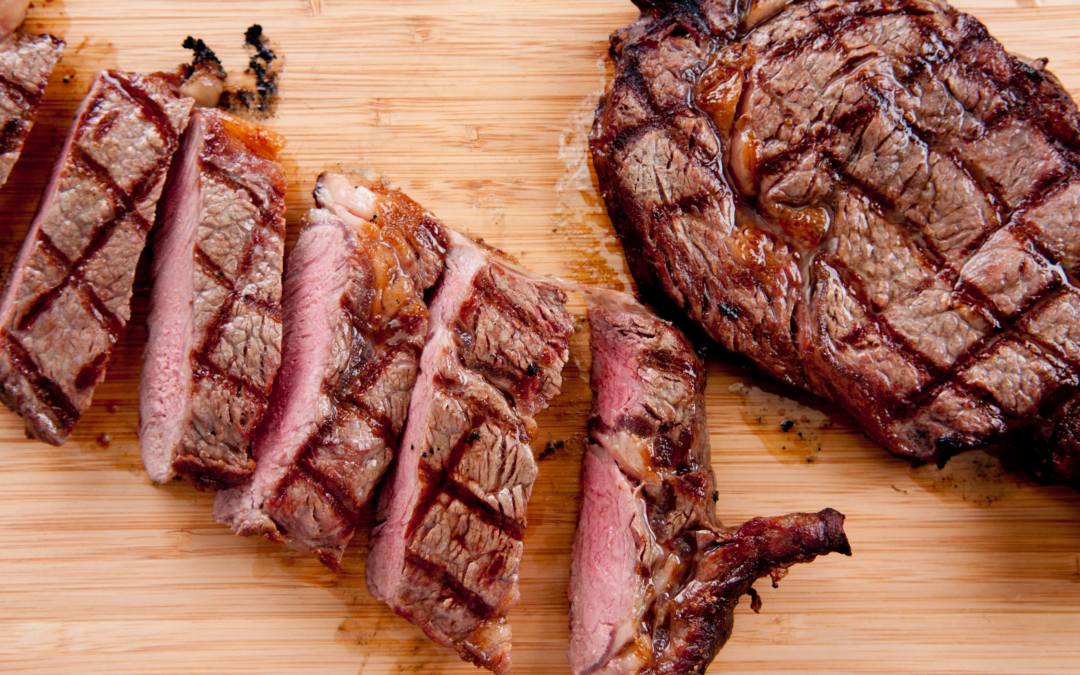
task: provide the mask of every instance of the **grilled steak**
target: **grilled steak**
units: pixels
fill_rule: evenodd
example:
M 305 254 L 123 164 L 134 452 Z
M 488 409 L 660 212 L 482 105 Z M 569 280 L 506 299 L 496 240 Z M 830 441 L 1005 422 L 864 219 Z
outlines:
M 597 673 L 702 673 L 731 635 L 734 607 L 756 580 L 770 574 L 777 581 L 791 565 L 831 552 L 851 553 L 842 528 L 844 516 L 829 508 L 818 513 L 754 519 L 737 528 L 722 527 L 714 514 L 714 486 L 704 402 L 704 370 L 687 338 L 673 326 L 652 316 L 627 296 L 607 291 L 587 292 L 593 359 L 592 384 L 597 396 L 590 427 L 591 444 L 584 457 L 582 510 L 574 545 L 570 590 L 571 613 L 569 661 L 574 675 Z
M 1013 57 L 973 18 L 935 0 L 882 0 L 731 3 L 723 0 L 689 0 L 682 2 L 641 2 L 644 16 L 611 38 L 617 74 L 599 106 L 591 142 L 602 191 L 639 285 L 649 293 L 665 294 L 728 350 L 747 356 L 773 379 L 813 391 L 848 408 L 877 442 L 912 461 L 941 463 L 957 452 L 1009 439 L 1018 430 L 1040 425 L 1041 450 L 1017 443 L 1048 481 L 1078 482 L 1074 426 L 1048 433 L 1043 422 L 1069 416 L 1057 408 L 1080 389 L 1080 297 L 1073 283 L 1080 268 L 1076 206 L 1080 199 L 1080 122 L 1075 105 L 1042 62 Z
M 0 304 L 0 399 L 25 418 L 28 435 L 61 445 L 90 403 L 118 334 L 127 323 L 135 270 L 178 139 L 188 121 L 192 100 L 176 97 L 163 77 L 107 71 L 98 74 L 80 107 L 53 171 L 36 215 L 8 277 Z
M 218 494 L 214 516 L 242 535 L 260 534 L 271 540 L 317 554 L 327 566 L 337 569 L 360 513 L 392 459 L 406 415 L 428 324 L 423 292 L 439 278 L 447 239 L 440 221 L 400 192 L 381 188 L 352 187 L 344 176 L 322 175 L 314 194 L 321 208 L 310 211 L 290 258 L 285 283 L 285 320 L 284 361 L 265 424 L 253 448 L 257 466 L 251 483 Z
M 65 44 L 62 40 L 50 35 L 35 35 L 23 33 L 14 33 L 0 39 L 0 185 L 4 184 L 20 154 L 24 143 L 35 121 L 40 101 L 53 68 L 62 56 Z
M 401 445 L 392 475 L 381 492 L 367 571 L 369 590 L 439 643 L 456 649 L 463 658 L 501 674 L 511 668 L 510 631 L 504 616 L 518 602 L 517 572 L 521 557 L 527 503 L 538 471 L 529 445 L 535 416 L 559 391 L 574 321 L 564 307 L 566 296 L 557 285 L 518 270 L 497 252 L 451 231 L 445 272 L 431 305 L 428 335 Z
M 285 227 L 285 173 L 275 157 L 284 143 L 280 137 L 220 111 L 199 108 L 193 114 L 167 181 L 155 233 L 148 340 L 140 390 L 140 444 L 144 464 L 152 480 L 162 483 L 183 475 L 197 486 L 217 488 L 235 485 L 246 479 L 255 467 L 249 452 L 253 430 L 262 418 L 281 358 L 281 280 Z

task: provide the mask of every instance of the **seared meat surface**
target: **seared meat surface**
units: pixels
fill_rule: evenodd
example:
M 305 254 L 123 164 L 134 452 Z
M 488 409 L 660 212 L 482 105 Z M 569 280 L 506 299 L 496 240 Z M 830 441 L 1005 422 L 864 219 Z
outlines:
M 574 544 L 570 591 L 571 616 L 569 660 L 574 674 L 702 673 L 731 635 L 735 605 L 757 579 L 769 575 L 777 581 L 790 566 L 830 552 L 851 553 L 842 527 L 844 516 L 829 508 L 818 513 L 754 519 L 738 527 L 723 527 L 717 519 L 713 505 L 715 485 L 704 406 L 704 369 L 687 338 L 670 324 L 653 316 L 627 296 L 607 291 L 587 291 L 593 358 L 592 384 L 597 398 L 590 424 L 590 445 L 584 457 L 582 510 Z
M 24 33 L 14 33 L 0 39 L 0 185 L 4 184 L 20 154 L 35 120 L 41 98 L 53 69 L 62 56 L 65 44 L 62 39 L 49 35 L 35 35 Z M 0 28 L 5 22 L 0 14 Z M 4 7 L 0 4 L 1 14 Z
M 442 270 L 447 237 L 440 221 L 400 192 L 379 187 L 353 187 L 343 175 L 323 174 L 314 193 L 320 208 L 310 211 L 290 257 L 284 285 L 284 360 L 265 423 L 254 445 L 255 472 L 250 483 L 218 494 L 214 516 L 242 535 L 258 534 L 296 549 L 315 553 L 328 566 L 336 570 L 363 508 L 391 462 L 403 426 L 428 326 L 423 292 L 436 281 Z
M 517 569 L 522 556 L 527 504 L 538 470 L 529 444 L 535 424 L 532 419 L 560 390 L 574 320 L 565 309 L 566 294 L 556 283 L 521 271 L 498 252 L 450 231 L 446 269 L 431 304 L 428 335 L 402 441 L 393 472 L 381 490 L 367 569 L 368 589 L 438 643 L 455 648 L 464 659 L 503 675 L 511 667 L 510 628 L 504 617 L 519 600 Z
M 285 172 L 277 161 L 283 138 L 213 108 L 194 111 L 168 179 L 156 225 L 147 347 L 140 389 L 140 444 L 145 467 L 153 481 L 165 482 L 182 475 L 199 487 L 222 488 L 244 482 L 254 468 L 250 450 L 252 433 L 262 419 L 281 359 L 281 282 L 285 229 Z
M 175 95 L 164 77 L 105 71 L 98 74 L 79 110 L 54 168 L 37 213 L 7 279 L 0 305 L 0 400 L 24 417 L 28 435 L 57 445 L 63 443 L 89 404 L 117 338 L 130 316 L 129 307 L 136 265 L 151 225 L 169 165 L 188 120 L 193 101 Z
M 736 3 L 720 0 L 642 3 L 643 17 L 611 37 L 617 73 L 598 109 L 591 144 L 602 191 L 639 285 L 649 293 L 666 295 L 726 349 L 751 358 L 770 378 L 815 392 L 848 408 L 875 441 L 911 461 L 942 463 L 957 452 L 1011 439 L 1043 480 L 1078 484 L 1076 424 L 1054 425 L 1075 415 L 1060 407 L 1080 390 L 1080 297 L 1074 283 L 1080 270 L 1076 205 L 1080 202 L 1080 122 L 1075 105 L 1042 62 L 1013 57 L 973 18 L 935 0 L 825 0 Z

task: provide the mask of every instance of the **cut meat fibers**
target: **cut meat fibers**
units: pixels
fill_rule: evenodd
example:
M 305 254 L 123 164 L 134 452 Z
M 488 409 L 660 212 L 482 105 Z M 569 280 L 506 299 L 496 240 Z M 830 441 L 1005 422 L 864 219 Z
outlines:
M 875 441 L 911 461 L 940 463 L 963 450 L 1007 441 L 1039 478 L 1080 486 L 1080 432 L 1070 403 L 1080 392 L 1080 121 L 1076 105 L 1042 61 L 1011 56 L 976 19 L 939 0 L 690 1 L 653 3 L 639 20 L 612 36 L 616 75 L 599 107 L 590 142 L 602 191 L 640 288 L 667 296 L 725 348 L 752 359 L 771 378 L 818 393 L 848 408 Z
M 175 96 L 165 78 L 109 71 L 98 74 L 80 107 L 49 180 L 37 214 L 9 274 L 0 303 L 0 400 L 24 417 L 28 435 L 55 444 L 62 444 L 91 402 L 94 389 L 104 376 L 106 363 L 119 334 L 128 320 L 133 278 L 177 142 L 188 121 L 192 100 Z
M 35 121 L 40 101 L 52 71 L 62 55 L 65 44 L 62 39 L 49 35 L 35 35 L 24 33 L 14 33 L 0 39 L 0 186 L 6 182 Z
M 281 281 L 285 227 L 285 173 L 275 157 L 285 142 L 278 136 L 220 111 L 200 108 L 193 113 L 166 186 L 156 229 L 147 346 L 140 390 L 140 445 L 144 464 L 152 480 L 162 483 L 183 475 L 200 487 L 221 488 L 241 483 L 254 469 L 250 451 L 252 433 L 262 418 L 281 359 Z
M 734 607 L 757 579 L 770 574 L 777 581 L 791 565 L 831 552 L 851 553 L 842 528 L 844 516 L 828 508 L 818 513 L 754 519 L 737 528 L 722 527 L 715 515 L 709 441 L 705 420 L 703 367 L 686 337 L 671 325 L 654 317 L 626 295 L 592 289 L 586 293 L 593 358 L 592 384 L 597 397 L 590 425 L 591 444 L 584 455 L 582 509 L 574 544 L 570 589 L 571 612 L 569 660 L 573 674 L 702 673 L 731 634 Z
M 258 534 L 296 549 L 313 552 L 328 566 L 336 570 L 361 512 L 392 459 L 404 423 L 428 324 L 423 293 L 441 274 L 446 243 L 445 229 L 433 215 L 399 192 L 382 188 L 352 187 L 344 176 L 322 175 L 314 194 L 321 208 L 310 211 L 289 260 L 284 289 L 284 359 L 267 418 L 253 449 L 257 467 L 250 483 L 218 494 L 214 516 L 242 535 Z
M 574 321 L 565 308 L 566 295 L 556 283 L 522 272 L 496 251 L 451 232 L 445 273 L 431 305 L 428 336 L 397 462 L 380 495 L 367 572 L 369 590 L 439 643 L 456 649 L 464 659 L 503 674 L 511 667 L 510 630 L 504 616 L 519 600 L 517 577 L 528 500 L 538 471 L 529 444 L 536 414 L 559 392 Z

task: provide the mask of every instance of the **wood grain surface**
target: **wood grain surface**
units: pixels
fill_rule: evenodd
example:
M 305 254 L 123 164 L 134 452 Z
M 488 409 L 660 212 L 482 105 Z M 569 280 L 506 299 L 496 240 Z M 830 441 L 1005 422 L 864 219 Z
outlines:
M 291 183 L 287 213 L 291 243 L 318 173 L 330 169 L 389 179 L 455 227 L 505 249 L 537 271 L 621 289 L 631 288 L 622 255 L 599 198 L 583 141 L 608 68 L 606 36 L 638 15 L 628 0 L 308 1 L 35 0 L 25 29 L 58 33 L 69 43 L 26 151 L 0 196 L 0 262 L 6 271 L 27 228 L 50 166 L 77 104 L 95 71 L 106 67 L 145 71 L 169 69 L 188 57 L 179 44 L 188 34 L 206 39 L 233 71 L 244 67 L 243 30 L 258 21 L 287 58 L 280 109 L 268 125 L 288 138 L 285 160 Z M 794 568 L 778 589 L 759 583 L 764 606 L 759 615 L 740 604 L 733 637 L 710 673 L 1080 673 L 1080 495 L 1068 489 L 1039 487 L 982 452 L 960 456 L 943 469 L 911 467 L 868 442 L 846 413 L 804 395 L 767 386 L 712 352 L 707 397 L 721 518 L 732 524 L 759 515 L 833 507 L 846 513 L 854 557 L 831 556 Z M 367 534 L 358 535 L 341 572 L 334 575 L 312 559 L 255 539 L 239 539 L 211 519 L 212 495 L 183 484 L 154 487 L 142 471 L 137 444 L 137 386 L 146 331 L 147 266 L 144 259 L 137 280 L 134 313 L 88 414 L 67 444 L 58 448 L 25 440 L 18 416 L 0 412 L 0 673 L 471 673 L 475 670 L 372 599 L 363 582 Z M 538 420 L 537 453 L 552 441 L 554 452 L 540 462 L 520 573 L 523 602 L 511 613 L 517 673 L 566 673 L 569 554 L 579 501 L 578 472 L 590 399 L 586 332 L 578 332 L 563 394 Z M 1045 56 L 1072 93 L 1080 91 L 1080 1 L 964 0 L 958 5 L 984 21 L 1008 49 L 1031 57 Z

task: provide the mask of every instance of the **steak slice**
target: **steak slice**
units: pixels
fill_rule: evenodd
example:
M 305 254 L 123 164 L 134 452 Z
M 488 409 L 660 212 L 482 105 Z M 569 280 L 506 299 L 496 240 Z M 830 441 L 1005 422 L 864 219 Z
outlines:
M 285 172 L 275 158 L 285 142 L 281 137 L 215 109 L 195 109 L 165 187 L 156 229 L 148 333 L 140 392 L 140 443 L 143 461 L 152 480 L 161 483 L 184 475 L 198 487 L 221 488 L 242 483 L 254 469 L 250 449 L 252 433 L 263 416 L 281 358 L 281 281 L 285 228 Z
M 314 193 L 321 208 L 310 211 L 290 259 L 285 284 L 285 319 L 284 362 L 271 401 L 266 423 L 253 447 L 257 466 L 251 482 L 217 495 L 214 516 L 242 535 L 258 534 L 296 549 L 313 552 L 329 567 L 336 570 L 364 506 L 392 459 L 404 423 L 427 329 L 427 312 L 422 293 L 436 281 L 442 269 L 447 238 L 442 223 L 401 192 L 378 187 L 352 187 L 344 176 L 323 174 Z
M 535 424 L 531 418 L 559 393 L 574 322 L 564 306 L 566 295 L 557 283 L 522 272 L 499 253 L 451 231 L 445 272 L 431 305 L 428 335 L 401 445 L 393 473 L 381 491 L 366 572 L 370 591 L 440 644 L 454 647 L 462 658 L 501 674 L 511 669 L 510 628 L 504 617 L 519 599 L 517 576 L 526 521 L 526 506 L 538 471 L 529 444 Z
M 25 33 L 12 33 L 0 39 L 0 187 L 4 184 L 19 156 L 36 118 L 41 98 L 53 69 L 62 56 L 65 45 L 63 40 L 48 34 L 36 35 Z
M 0 400 L 25 418 L 27 434 L 53 444 L 62 444 L 91 402 L 94 389 L 104 376 L 106 363 L 119 334 L 128 320 L 133 277 L 178 140 L 187 123 L 193 101 L 176 96 L 163 76 L 104 71 L 97 75 L 77 114 L 46 187 L 38 211 L 9 274 L 0 302 Z
M 592 289 L 586 293 L 593 358 L 592 384 L 597 396 L 590 427 L 591 443 L 583 460 L 583 505 L 574 545 L 570 589 L 571 608 L 569 661 L 574 675 L 598 673 L 702 673 L 731 635 L 734 607 L 745 592 L 753 596 L 752 583 L 768 574 L 778 581 L 791 565 L 831 552 L 851 553 L 843 528 L 844 516 L 829 508 L 818 513 L 754 519 L 737 528 L 721 526 L 714 512 L 714 483 L 704 401 L 705 371 L 687 338 L 673 326 L 652 316 L 626 295 Z
M 849 409 L 875 441 L 912 461 L 944 463 L 954 453 L 1012 438 L 1015 431 L 1040 426 L 1041 446 L 1018 440 L 1017 449 L 1051 481 L 1078 482 L 1055 457 L 1070 451 L 1064 434 L 1046 433 L 1043 421 L 1065 418 L 1056 408 L 1080 391 L 1080 297 L 1075 287 L 1080 265 L 1076 205 L 1080 203 L 1080 122 L 1075 104 L 1041 62 L 1009 55 L 976 19 L 935 0 L 884 0 L 729 3 L 721 0 L 690 1 L 642 3 L 643 17 L 611 38 L 617 72 L 598 109 L 590 143 L 602 191 L 638 284 L 648 293 L 666 295 L 726 349 L 749 357 L 773 379 L 812 391 Z

